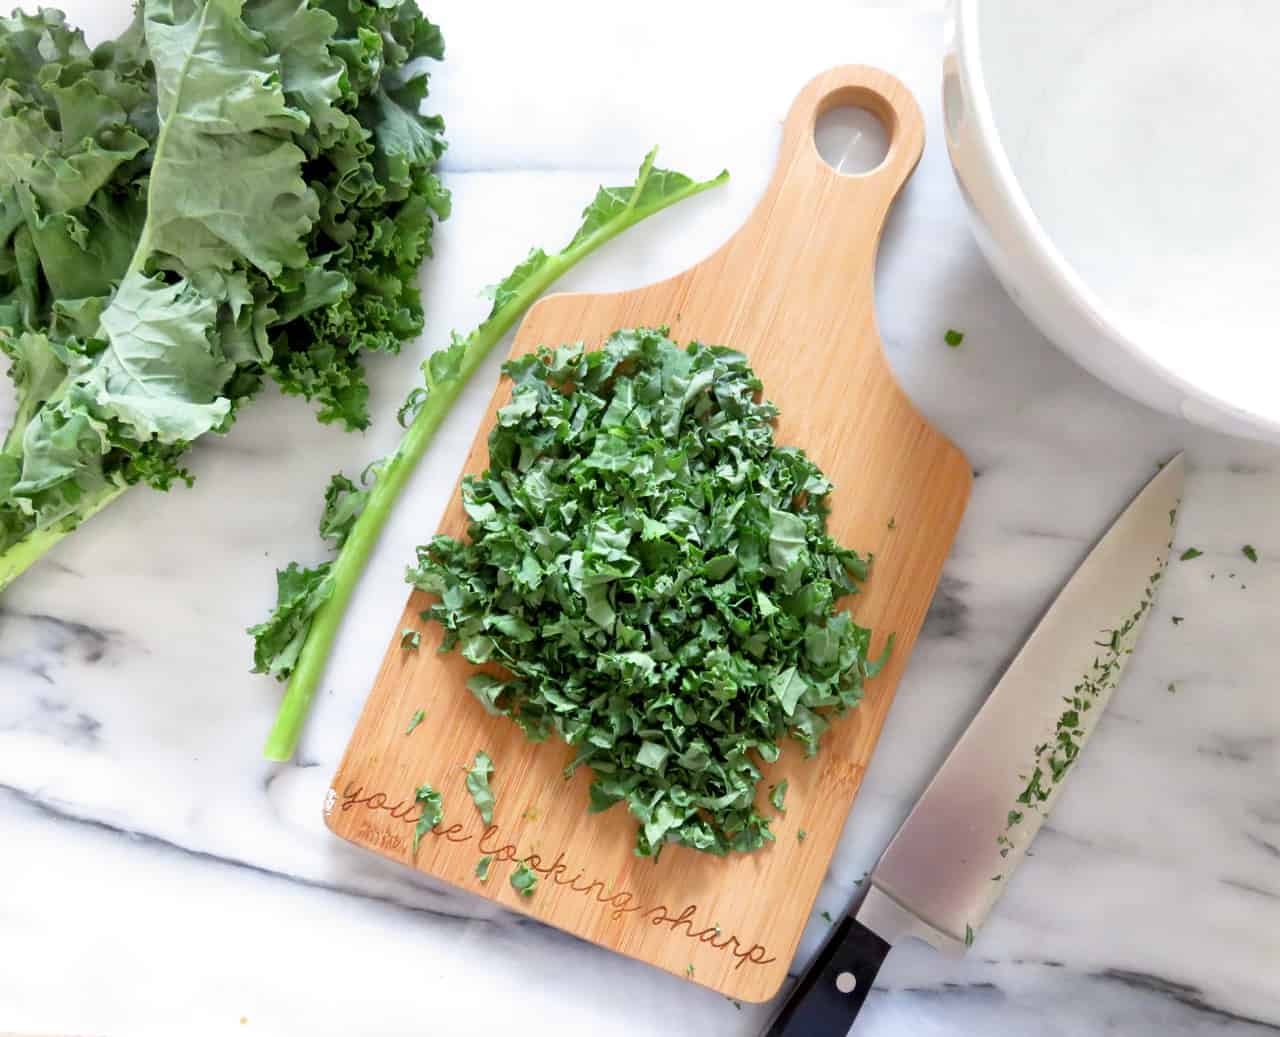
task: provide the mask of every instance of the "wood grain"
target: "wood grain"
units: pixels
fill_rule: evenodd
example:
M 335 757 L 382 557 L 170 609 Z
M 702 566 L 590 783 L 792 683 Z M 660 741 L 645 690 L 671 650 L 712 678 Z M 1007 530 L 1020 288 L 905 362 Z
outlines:
M 738 998 L 755 1002 L 771 998 L 783 980 L 925 614 L 967 500 L 972 473 L 963 455 L 924 420 L 897 386 L 884 359 L 875 321 L 873 281 L 877 243 L 890 205 L 922 154 L 923 122 L 912 96 L 894 77 L 870 68 L 849 65 L 826 72 L 804 87 L 787 116 L 775 177 L 747 223 L 713 255 L 680 276 L 638 290 L 606 295 L 569 294 L 547 297 L 530 310 L 516 338 L 513 354 L 579 339 L 594 347 L 618 327 L 667 324 L 676 340 L 725 344 L 746 352 L 781 412 L 777 441 L 802 446 L 836 483 L 829 528 L 838 541 L 876 555 L 865 593 L 851 600 L 857 621 L 874 629 L 873 652 L 894 631 L 897 645 L 888 668 L 869 685 L 865 703 L 831 728 L 817 757 L 808 760 L 792 745 L 769 771 L 763 787 L 786 777 L 791 784 L 775 845 L 757 853 L 720 858 L 669 846 L 658 861 L 633 856 L 634 822 L 622 807 L 594 816 L 584 812 L 590 775 L 583 769 L 566 783 L 561 772 L 570 752 L 559 742 L 531 745 L 507 719 L 487 716 L 463 686 L 471 668 L 458 654 L 437 655 L 440 630 L 419 620 L 426 596 L 412 594 L 325 804 L 327 824 L 342 837 L 590 940 Z M 813 140 L 814 122 L 823 111 L 848 103 L 873 110 L 889 129 L 890 151 L 880 168 L 860 176 L 838 175 L 819 158 Z M 464 788 L 464 768 L 482 748 L 496 760 L 494 826 L 486 832 Z M 413 789 L 427 781 L 444 794 L 445 818 L 412 854 Z M 467 474 L 484 469 L 493 414 L 510 393 L 501 383 L 464 467 Z M 526 859 L 542 876 L 533 897 L 520 897 L 508 882 L 515 859 Z M 441 531 L 464 536 L 466 521 L 456 492 Z M 423 631 L 418 653 L 401 648 L 401 626 Z M 476 863 L 486 854 L 496 855 L 487 884 L 475 878 Z M 427 720 L 407 737 L 408 720 L 421 707 Z

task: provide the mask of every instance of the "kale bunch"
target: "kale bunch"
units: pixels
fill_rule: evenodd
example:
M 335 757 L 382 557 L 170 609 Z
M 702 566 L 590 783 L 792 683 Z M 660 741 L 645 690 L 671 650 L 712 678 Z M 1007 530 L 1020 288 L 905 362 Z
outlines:
M 142 0 L 132 25 L 120 38 L 91 49 L 56 9 L 0 19 L 0 343 L 18 394 L 14 422 L 0 450 L 0 589 L 91 515 L 139 481 L 160 489 L 191 478 L 180 462 L 190 443 L 209 432 L 224 432 L 267 376 L 318 403 L 320 419 L 365 428 L 367 392 L 359 357 L 368 350 L 392 351 L 423 328 L 416 270 L 429 250 L 434 222 L 448 213 L 449 197 L 433 170 L 444 149 L 440 119 L 421 115 L 429 63 L 443 56 L 441 36 L 411 0 Z

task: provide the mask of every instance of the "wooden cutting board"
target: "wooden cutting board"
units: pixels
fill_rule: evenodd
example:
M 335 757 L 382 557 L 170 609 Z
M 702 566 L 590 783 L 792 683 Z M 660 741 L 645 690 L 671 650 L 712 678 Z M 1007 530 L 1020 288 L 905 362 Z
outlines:
M 507 718 L 488 716 L 463 685 L 472 668 L 458 653 L 437 654 L 441 629 L 419 620 L 429 598 L 412 594 L 324 806 L 328 826 L 341 837 L 584 938 L 746 1001 L 766 1001 L 782 983 L 937 583 L 970 491 L 971 470 L 963 455 L 919 415 L 891 377 L 875 327 L 873 281 L 877 245 L 891 202 L 919 160 L 923 144 L 922 116 L 907 89 L 890 75 L 852 65 L 825 72 L 805 87 L 789 111 L 773 181 L 746 224 L 713 255 L 680 276 L 638 290 L 608 295 L 550 295 L 530 309 L 511 352 L 581 340 L 594 347 L 619 327 L 667 324 L 679 343 L 694 339 L 744 350 L 781 411 L 776 440 L 803 447 L 835 483 L 829 527 L 837 541 L 876 556 L 865 592 L 851 600 L 857 621 L 874 629 L 873 657 L 893 631 L 897 644 L 887 669 L 869 683 L 864 704 L 833 725 L 814 759 L 789 744 L 760 787 L 789 779 L 786 812 L 774 823 L 777 843 L 757 853 L 719 858 L 671 845 L 657 861 L 633 856 L 635 823 L 622 805 L 602 814 L 587 815 L 587 768 L 566 783 L 561 771 L 571 754 L 561 742 L 529 743 Z M 866 175 L 839 175 L 821 160 L 814 143 L 814 122 L 825 110 L 852 104 L 874 111 L 889 131 L 890 151 L 881 166 Z M 496 761 L 494 823 L 486 829 L 464 788 L 465 768 L 482 748 Z M 444 818 L 413 855 L 414 788 L 427 781 L 444 794 Z M 494 412 L 510 395 L 504 379 L 470 451 L 465 473 L 483 471 Z M 519 896 L 508 880 L 519 859 L 541 874 L 533 896 Z M 456 492 L 440 530 L 464 537 L 466 521 Z M 399 633 L 405 626 L 423 632 L 420 651 L 404 650 Z M 477 862 L 488 853 L 495 857 L 487 884 L 474 875 Z M 411 735 L 405 729 L 418 708 L 427 718 Z

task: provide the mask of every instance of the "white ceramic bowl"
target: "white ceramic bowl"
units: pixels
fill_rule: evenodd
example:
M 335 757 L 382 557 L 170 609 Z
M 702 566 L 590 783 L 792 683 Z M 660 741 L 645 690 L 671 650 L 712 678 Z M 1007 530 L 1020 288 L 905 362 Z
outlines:
M 980 245 L 1007 290 L 1045 334 L 1100 379 L 1153 407 L 1222 431 L 1280 442 L 1280 69 L 1274 53 L 1280 34 L 1280 4 L 1273 0 L 1078 0 L 1063 4 L 1025 0 L 953 0 L 946 47 L 943 96 L 948 147 Z

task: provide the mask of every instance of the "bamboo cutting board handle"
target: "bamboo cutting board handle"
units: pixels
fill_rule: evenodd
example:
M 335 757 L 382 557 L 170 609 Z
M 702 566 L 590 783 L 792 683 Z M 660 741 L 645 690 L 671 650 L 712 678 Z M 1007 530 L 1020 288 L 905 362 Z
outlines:
M 613 295 L 550 295 L 535 304 L 521 328 L 513 355 L 527 351 L 545 324 L 588 316 L 609 316 L 605 301 L 632 306 L 656 303 L 661 306 L 715 286 L 714 305 L 660 313 L 662 321 L 684 324 L 696 314 L 716 327 L 718 338 L 705 324 L 692 331 L 751 353 L 751 345 L 777 330 L 787 337 L 810 333 L 804 359 L 806 363 L 840 364 L 852 346 L 874 336 L 874 266 L 880 235 L 891 204 L 919 161 L 924 143 L 924 121 L 912 94 L 892 75 L 867 66 L 851 65 L 833 69 L 813 79 L 795 99 L 785 120 L 777 165 L 767 190 L 741 229 L 705 261 L 667 281 Z M 865 174 L 838 174 L 818 153 L 814 137 L 816 122 L 827 111 L 846 106 L 865 108 L 878 117 L 886 129 L 889 150 L 879 166 Z M 836 315 L 858 319 L 857 327 L 833 328 Z M 590 324 L 578 336 L 590 338 Z
M 875 327 L 873 282 L 877 243 L 891 203 L 921 156 L 924 126 L 917 106 L 901 82 L 876 69 L 849 65 L 821 74 L 802 90 L 785 121 L 776 171 L 762 199 L 741 229 L 708 258 L 677 277 L 624 293 L 551 295 L 533 306 L 520 328 L 512 353 L 578 340 L 595 347 L 617 328 L 666 324 L 676 340 L 728 345 L 746 353 L 780 412 L 776 441 L 803 447 L 835 483 L 828 526 L 835 540 L 876 556 L 865 590 L 851 601 L 856 620 L 874 630 L 873 655 L 895 634 L 894 653 L 858 708 L 832 725 L 815 760 L 786 745 L 780 762 L 767 768 L 759 800 L 771 783 L 789 780 L 786 811 L 772 824 L 778 841 L 766 850 L 721 859 L 672 845 L 656 861 L 634 857 L 635 821 L 621 808 L 588 816 L 586 767 L 566 783 L 561 771 L 571 751 L 555 741 L 534 746 L 508 719 L 488 716 L 464 687 L 473 668 L 456 653 L 438 654 L 441 630 L 418 619 L 429 598 L 412 594 L 325 804 L 326 821 L 342 837 L 605 946 L 743 1000 L 762 1001 L 775 994 L 785 975 L 939 578 L 968 496 L 971 470 L 962 454 L 922 418 L 892 379 Z M 816 150 L 812 132 L 821 113 L 844 104 L 868 108 L 887 126 L 890 149 L 881 165 L 865 175 L 841 175 L 826 165 Z M 464 768 L 482 748 L 495 760 L 493 825 L 482 825 L 465 790 Z M 427 781 L 444 795 L 445 818 L 413 853 L 414 788 Z M 481 472 L 487 464 L 487 435 L 511 388 L 500 382 L 467 459 L 463 474 Z M 509 886 L 509 873 L 522 859 L 541 876 L 535 895 L 524 898 Z M 456 491 L 440 526 L 447 535 L 466 536 L 466 520 Z M 399 629 L 421 630 L 420 651 L 402 650 Z M 420 708 L 427 719 L 406 738 L 408 718 Z M 492 857 L 487 883 L 474 874 L 483 856 Z

